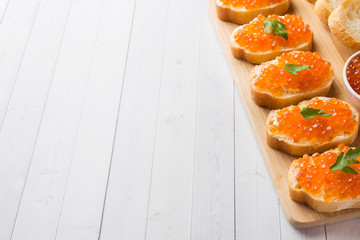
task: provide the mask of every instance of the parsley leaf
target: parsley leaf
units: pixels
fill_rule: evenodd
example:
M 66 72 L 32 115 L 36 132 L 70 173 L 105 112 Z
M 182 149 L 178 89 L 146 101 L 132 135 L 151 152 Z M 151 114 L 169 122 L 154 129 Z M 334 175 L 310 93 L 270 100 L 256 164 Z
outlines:
M 285 30 L 287 30 L 286 25 L 281 22 L 277 20 L 264 20 L 263 23 L 265 28 L 265 32 L 268 33 L 270 33 L 272 27 L 272 33 L 276 36 L 277 34 L 287 40 L 288 40 L 288 32 Z
M 289 72 L 289 73 L 293 75 L 297 75 L 297 72 L 307 69 L 311 69 L 309 65 L 304 65 L 290 64 L 286 64 L 284 69 Z
M 302 108 L 300 112 L 301 115 L 306 119 L 311 119 L 317 116 L 324 117 L 329 117 L 333 115 L 331 114 L 321 112 L 324 111 L 320 109 L 308 108 Z
M 346 173 L 358 174 L 353 168 L 346 166 L 352 164 L 356 164 L 360 163 L 360 162 L 354 159 L 358 158 L 360 155 L 360 147 L 356 147 L 358 148 L 350 148 L 346 154 L 343 153 L 345 152 L 341 152 L 338 156 L 335 162 L 330 166 L 330 170 L 331 172 L 336 171 L 342 171 Z

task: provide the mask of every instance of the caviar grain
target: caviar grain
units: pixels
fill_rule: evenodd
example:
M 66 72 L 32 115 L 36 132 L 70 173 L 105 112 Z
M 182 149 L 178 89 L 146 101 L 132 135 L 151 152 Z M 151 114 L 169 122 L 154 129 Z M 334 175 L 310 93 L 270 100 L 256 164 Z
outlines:
M 274 4 L 286 1 L 284 0 L 219 0 L 222 2 L 227 6 L 232 6 L 236 8 L 238 8 L 245 7 L 245 8 L 250 10 L 252 9 L 256 9 L 268 6 Z
M 262 15 L 260 15 L 254 19 L 252 23 L 244 26 L 236 31 L 233 36 L 235 40 L 240 46 L 248 51 L 253 52 L 258 52 L 273 51 L 277 50 L 281 48 L 293 48 L 301 44 L 312 40 L 312 33 L 309 25 L 305 24 L 300 16 L 286 14 L 285 16 L 272 15 L 266 18 Z M 272 32 L 266 34 L 263 22 L 265 20 L 277 20 L 285 24 L 287 28 L 288 36 L 288 40 L 278 35 L 275 36 Z
M 346 69 L 346 73 L 347 79 L 350 85 L 354 90 L 356 93 L 360 94 L 360 54 L 359 54 L 356 56 L 351 60 L 350 61 Z
M 329 79 L 331 72 L 331 64 L 320 57 L 319 53 L 305 52 L 292 52 L 288 53 L 285 53 L 280 56 L 276 64 L 270 64 L 263 68 L 258 78 L 255 83 L 255 86 L 261 90 L 268 90 L 274 95 L 278 96 L 290 92 L 297 92 L 300 90 L 311 90 L 319 88 L 323 84 L 325 80 Z M 305 69 L 296 73 L 298 75 L 293 75 L 284 69 L 286 64 L 309 65 L 311 69 Z
M 315 196 L 324 196 L 324 201 L 331 201 L 335 199 L 354 199 L 360 196 L 360 174 L 348 174 L 342 171 L 337 171 L 331 172 L 330 167 L 335 161 L 340 152 L 347 152 L 350 148 L 342 144 L 337 147 L 338 152 L 329 152 L 320 154 L 316 154 L 312 156 L 304 155 L 304 157 L 296 160 L 299 163 L 300 169 L 296 177 L 299 184 L 305 191 Z M 360 164 L 353 164 L 348 166 L 356 170 L 354 171 L 360 172 Z M 357 159 L 359 162 L 360 158 Z
M 311 119 L 305 119 L 300 113 L 300 106 L 295 106 L 283 109 L 277 112 L 277 120 L 278 124 L 271 124 L 270 131 L 275 134 L 282 134 L 291 137 L 295 142 L 304 141 L 314 142 L 323 141 L 331 141 L 337 136 L 351 132 L 356 128 L 358 123 L 352 116 L 353 115 L 349 105 L 342 101 L 335 98 L 327 99 L 325 101 L 319 98 L 313 98 L 306 107 L 310 108 L 319 109 L 326 113 L 333 114 L 329 117 L 315 117 Z

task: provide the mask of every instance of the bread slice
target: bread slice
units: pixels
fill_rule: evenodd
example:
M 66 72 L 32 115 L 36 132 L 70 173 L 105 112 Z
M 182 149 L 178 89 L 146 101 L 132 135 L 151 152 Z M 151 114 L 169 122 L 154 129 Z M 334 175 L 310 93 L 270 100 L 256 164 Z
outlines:
M 255 84 L 261 75 L 263 69 L 268 67 L 270 65 L 274 65 L 278 64 L 278 56 L 276 59 L 256 66 L 252 69 L 250 76 L 250 83 L 252 99 L 257 105 L 265 107 L 272 109 L 276 109 L 283 108 L 290 105 L 299 103 L 301 101 L 312 98 L 316 96 L 325 96 L 328 92 L 331 86 L 332 82 L 334 78 L 334 73 L 332 67 L 330 67 L 330 74 L 328 78 L 324 80 L 324 81 L 320 87 L 316 89 L 307 90 L 293 89 L 284 89 L 284 92 L 279 96 L 272 94 L 269 90 L 259 89 Z M 295 54 L 300 53 L 299 51 L 294 51 L 290 54 Z
M 328 25 L 328 19 L 332 11 L 338 7 L 343 1 L 344 0 L 317 0 L 314 8 L 315 12 L 318 16 L 323 24 L 326 26 Z
M 295 142 L 290 136 L 279 134 L 275 134 L 270 131 L 272 125 L 278 124 L 277 119 L 279 110 L 272 110 L 269 115 L 266 122 L 266 132 L 267 142 L 270 147 L 281 150 L 291 155 L 297 156 L 301 156 L 305 154 L 311 154 L 317 152 L 322 152 L 335 147 L 341 144 L 350 145 L 355 139 L 358 133 L 359 114 L 355 108 L 348 104 L 352 112 L 352 117 L 357 123 L 355 128 L 350 132 L 345 132 L 340 135 L 335 137 L 330 141 L 316 141 L 318 142 L 303 141 Z M 301 102 L 298 105 L 301 109 L 309 105 L 309 104 L 314 98 L 313 99 Z M 317 97 L 324 101 L 331 99 L 326 97 Z M 293 108 L 293 105 L 286 108 Z
M 342 4 L 331 13 L 328 21 L 329 27 L 334 36 L 345 46 L 354 50 L 360 50 L 360 0 L 345 0 Z
M 275 59 L 278 56 L 284 53 L 293 51 L 297 50 L 298 51 L 310 51 L 312 47 L 312 41 L 313 37 L 312 36 L 310 41 L 301 43 L 297 45 L 297 46 L 293 48 L 281 47 L 280 49 L 272 51 L 264 51 L 266 52 L 256 51 L 257 52 L 250 51 L 242 47 L 236 42 L 235 37 L 236 33 L 242 28 L 248 25 L 249 24 L 244 25 L 240 26 L 234 30 L 230 38 L 230 43 L 232 55 L 236 58 L 240 59 L 245 60 L 251 63 L 258 64 Z M 256 18 L 249 23 L 250 24 L 251 24 L 256 20 L 258 19 Z M 281 19 L 285 16 L 280 16 Z
M 290 167 L 288 177 L 289 187 L 289 191 L 291 199 L 299 203 L 304 203 L 314 210 L 318 212 L 333 212 L 353 208 L 360 208 L 360 196 L 356 198 L 342 199 L 334 197 L 329 201 L 324 200 L 324 192 L 322 195 L 318 196 L 312 193 L 307 191 L 301 187 L 297 179 L 301 166 L 298 160 L 293 161 Z M 312 161 L 314 166 L 317 163 L 315 157 L 319 154 L 315 154 L 310 157 L 310 161 Z M 340 153 L 339 149 L 337 148 L 325 152 L 324 154 L 331 152 L 338 154 Z
M 218 18 L 224 21 L 232 22 L 240 25 L 248 23 L 260 14 L 267 16 L 272 14 L 281 15 L 285 14 L 288 9 L 290 5 L 290 0 L 285 0 L 282 2 L 272 4 L 268 6 L 256 9 L 251 9 L 249 10 L 244 7 L 238 8 L 233 7 L 232 5 L 228 6 L 224 5 L 223 1 L 217 0 L 215 2 L 216 6 L 216 10 Z

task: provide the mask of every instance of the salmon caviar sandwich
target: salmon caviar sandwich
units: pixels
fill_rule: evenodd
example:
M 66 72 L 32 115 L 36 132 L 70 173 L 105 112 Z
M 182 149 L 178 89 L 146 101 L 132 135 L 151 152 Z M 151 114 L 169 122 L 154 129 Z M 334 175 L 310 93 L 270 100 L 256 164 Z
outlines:
M 306 155 L 292 162 L 288 176 L 290 195 L 291 199 L 300 203 L 306 203 L 309 207 L 318 212 L 333 212 L 351 208 L 359 208 L 360 206 L 360 157 L 360 147 L 356 148 L 350 148 L 342 144 L 336 148 L 325 152 L 321 154 L 317 153 L 311 156 Z
M 274 14 L 281 15 L 285 14 L 288 9 L 290 5 L 290 0 L 217 0 L 215 1 L 218 18 L 224 21 L 232 22 L 238 24 L 244 24 L 248 23 L 260 14 L 262 14 L 266 16 Z
M 251 72 L 250 77 L 251 94 L 254 101 L 257 105 L 275 109 L 282 108 L 290 105 L 299 103 L 301 101 L 312 98 L 316 96 L 325 96 L 328 92 L 331 86 L 334 76 L 333 70 L 331 64 L 320 57 L 319 53 L 296 51 L 285 53 L 273 60 L 254 67 Z
M 355 139 L 358 133 L 359 115 L 355 109 L 344 101 L 335 98 L 319 97 L 314 98 L 282 109 L 271 111 L 267 119 L 266 126 L 267 144 L 272 147 L 283 151 L 291 155 L 300 156 L 317 152 L 322 152 L 342 144 L 350 145 Z
M 234 57 L 239 59 L 243 59 L 251 63 L 257 64 L 275 59 L 275 58 L 283 53 L 296 50 L 301 51 L 310 51 L 312 47 L 313 34 L 309 25 L 305 24 L 300 16 L 286 14 L 285 16 L 272 15 L 268 17 L 260 15 L 248 24 L 240 26 L 234 30 L 230 38 L 231 51 Z

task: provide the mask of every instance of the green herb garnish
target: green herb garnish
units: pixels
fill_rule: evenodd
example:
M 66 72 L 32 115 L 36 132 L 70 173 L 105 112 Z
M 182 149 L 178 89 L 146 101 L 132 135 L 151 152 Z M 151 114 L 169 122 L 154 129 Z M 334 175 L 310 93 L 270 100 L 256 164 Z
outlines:
M 311 69 L 309 65 L 304 65 L 290 64 L 286 64 L 284 69 L 289 72 L 289 73 L 293 75 L 297 75 L 297 72 L 307 69 Z
M 346 154 L 343 153 L 345 152 L 341 152 L 338 156 L 335 162 L 330 166 L 330 170 L 331 172 L 336 171 L 342 171 L 346 173 L 358 174 L 354 169 L 348 166 L 347 165 L 360 163 L 360 162 L 354 159 L 358 158 L 360 155 L 360 147 L 356 147 L 358 148 L 350 148 Z
M 272 33 L 276 36 L 277 34 L 287 40 L 288 40 L 288 32 L 285 30 L 287 30 L 286 25 L 281 22 L 277 20 L 264 20 L 263 23 L 265 28 L 265 32 L 268 33 L 270 33 L 272 27 Z
M 306 119 L 311 119 L 317 116 L 324 117 L 329 117 L 333 115 L 331 114 L 330 114 L 322 112 L 324 110 L 319 109 L 309 108 L 302 108 L 300 112 L 301 115 Z

